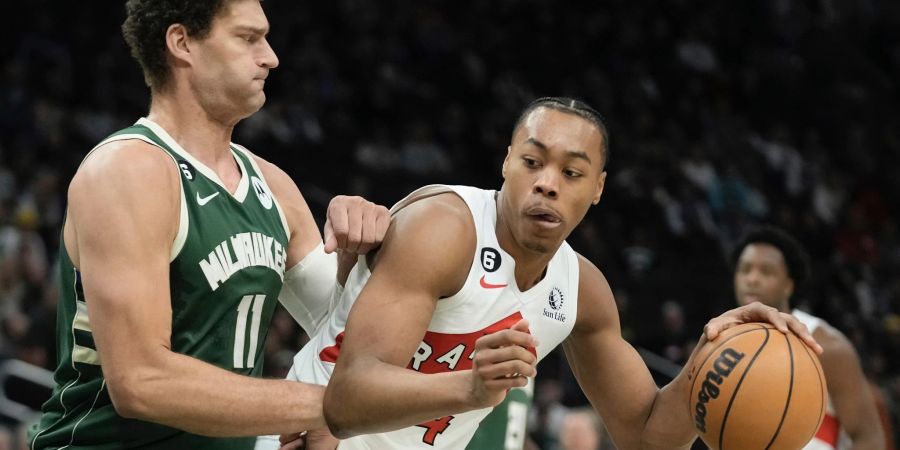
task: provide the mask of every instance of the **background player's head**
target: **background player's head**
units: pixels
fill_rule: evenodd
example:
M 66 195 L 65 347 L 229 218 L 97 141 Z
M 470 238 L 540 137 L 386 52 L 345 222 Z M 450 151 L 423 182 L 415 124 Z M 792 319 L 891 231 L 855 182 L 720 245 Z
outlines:
M 224 121 L 234 115 L 239 120 L 258 110 L 266 100 L 263 91 L 264 80 L 270 70 L 278 65 L 278 59 L 265 37 L 270 27 L 259 0 L 128 0 L 126 4 L 127 17 L 122 26 L 123 34 L 132 54 L 142 67 L 146 82 L 153 93 L 168 92 L 179 92 L 179 100 L 184 100 L 181 94 L 188 93 L 195 98 L 202 108 L 214 117 L 221 115 Z
M 735 249 L 733 256 L 734 266 L 734 290 L 737 301 L 741 306 L 757 301 L 787 312 L 790 308 L 790 299 L 808 277 L 809 273 L 808 257 L 799 242 L 782 230 L 771 226 L 767 226 L 750 230 Z
M 598 414 L 591 408 L 584 407 L 568 411 L 563 417 L 559 432 L 560 450 L 599 450 L 605 447 L 608 440 L 605 428 Z
M 500 208 L 513 237 L 521 247 L 539 253 L 552 253 L 583 218 L 590 206 L 599 202 L 606 178 L 605 167 L 608 149 L 607 131 L 601 116 L 585 103 L 570 98 L 549 97 L 536 100 L 526 107 L 515 125 L 502 172 L 504 179 Z

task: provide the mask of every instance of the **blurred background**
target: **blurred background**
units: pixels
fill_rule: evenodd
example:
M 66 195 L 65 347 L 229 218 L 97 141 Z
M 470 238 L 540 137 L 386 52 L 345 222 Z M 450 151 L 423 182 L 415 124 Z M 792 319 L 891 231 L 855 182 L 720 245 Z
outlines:
M 495 0 L 464 4 L 423 0 L 292 2 L 264 1 L 272 28 L 270 40 L 282 63 L 267 80 L 265 108 L 239 125 L 234 139 L 291 173 L 319 220 L 333 194 L 357 194 L 389 206 L 417 186 L 438 182 L 500 188 L 500 167 L 518 112 L 536 96 L 563 95 L 583 99 L 605 115 L 610 133 L 609 179 L 601 202 L 568 241 L 605 272 L 616 294 L 625 336 L 636 345 L 675 364 L 683 363 L 707 320 L 734 305 L 729 252 L 747 226 L 766 222 L 786 228 L 805 244 L 813 260 L 813 279 L 799 295 L 800 304 L 842 330 L 856 347 L 884 415 L 896 431 L 900 403 L 900 179 L 895 172 L 900 165 L 900 2 L 889 0 L 628 1 L 564 2 L 545 0 Z M 9 399 L 0 399 L 0 449 L 16 448 L 21 420 L 48 395 L 32 384 L 43 377 L 31 365 L 51 369 L 55 363 L 56 258 L 68 182 L 84 155 L 106 135 L 133 122 L 148 111 L 149 94 L 138 66 L 130 57 L 119 30 L 125 14 L 122 2 L 33 1 L 0 3 L 0 14 L 8 19 L 0 31 L 0 359 L 6 367 L 0 380 Z M 530 434 L 543 449 L 556 448 L 559 412 L 586 404 L 560 352 L 547 358 L 540 367 Z M 276 315 L 267 344 L 268 374 L 281 377 L 305 337 L 284 311 Z M 665 365 L 649 354 L 659 383 L 667 383 Z

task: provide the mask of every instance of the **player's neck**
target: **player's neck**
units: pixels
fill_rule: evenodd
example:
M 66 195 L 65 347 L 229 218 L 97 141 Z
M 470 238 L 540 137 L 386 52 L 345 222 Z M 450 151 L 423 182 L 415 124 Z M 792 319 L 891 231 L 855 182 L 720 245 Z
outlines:
M 174 91 L 161 94 L 157 93 L 153 97 L 148 118 L 160 126 L 186 151 L 205 165 L 216 172 L 224 179 L 229 178 L 225 172 L 235 170 L 235 163 L 230 151 L 230 143 L 234 124 L 228 124 L 216 119 L 201 107 L 194 97 L 189 95 L 180 95 Z
M 539 252 L 523 247 L 515 238 L 506 223 L 502 214 L 498 211 L 496 231 L 498 243 L 503 250 L 511 256 L 515 262 L 515 269 L 514 274 L 519 290 L 523 292 L 540 282 L 544 276 L 549 263 L 556 251 Z
M 516 262 L 515 269 L 515 277 L 519 290 L 523 292 L 531 288 L 540 282 L 545 277 L 547 268 L 550 260 L 552 259 L 552 255 L 542 255 L 538 257 L 532 255 L 529 257 L 519 257 L 513 256 Z

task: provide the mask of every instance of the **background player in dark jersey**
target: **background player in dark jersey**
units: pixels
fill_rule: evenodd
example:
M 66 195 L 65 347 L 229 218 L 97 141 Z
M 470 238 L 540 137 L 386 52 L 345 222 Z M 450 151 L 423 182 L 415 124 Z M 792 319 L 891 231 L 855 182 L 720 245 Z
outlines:
M 822 345 L 824 352 L 819 356 L 828 386 L 829 402 L 824 421 L 818 433 L 804 449 L 809 450 L 831 450 L 839 448 L 858 450 L 881 450 L 885 448 L 885 438 L 870 389 L 860 364 L 859 356 L 846 336 L 820 319 L 791 307 L 791 300 L 809 275 L 808 258 L 800 243 L 781 229 L 773 227 L 751 229 L 735 249 L 734 288 L 738 304 L 743 305 L 757 302 L 797 316 L 806 324 L 813 336 Z M 841 446 L 841 436 L 844 432 L 852 442 L 852 447 Z
M 309 331 L 327 307 L 339 267 L 334 256 L 326 255 L 318 228 L 296 185 L 283 171 L 230 142 L 234 125 L 263 106 L 265 79 L 279 61 L 266 39 L 269 25 L 258 0 L 130 0 L 123 29 L 127 43 L 144 70 L 152 95 L 149 116 L 100 144 L 83 163 L 71 182 L 61 248 L 63 293 L 59 308 L 57 387 L 29 441 L 32 448 L 150 448 L 233 449 L 252 448 L 254 439 L 230 439 L 226 437 L 293 432 L 324 427 L 321 387 L 285 381 L 251 379 L 262 371 L 262 346 L 277 297 Z M 357 198 L 339 198 L 331 204 L 326 232 L 329 250 L 366 251 L 379 241 L 389 221 L 386 209 Z

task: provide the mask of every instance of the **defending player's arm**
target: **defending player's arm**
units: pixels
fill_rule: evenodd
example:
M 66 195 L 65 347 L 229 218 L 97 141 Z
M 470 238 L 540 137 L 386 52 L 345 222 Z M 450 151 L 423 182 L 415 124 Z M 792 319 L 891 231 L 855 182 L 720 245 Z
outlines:
M 337 282 L 343 285 L 359 254 L 365 254 L 380 244 L 391 220 L 387 208 L 367 201 L 360 197 L 337 196 L 329 204 L 325 229 L 325 243 L 306 202 L 293 180 L 281 169 L 254 155 L 254 159 L 263 173 L 272 192 L 282 209 L 290 232 L 284 281 L 279 301 L 304 330 L 310 336 L 329 310 Z
M 853 450 L 884 450 L 885 441 L 876 407 L 867 381 L 861 367 L 857 353 L 847 338 L 837 330 L 824 326 L 816 329 L 814 335 L 824 348 L 823 353 L 819 356 L 824 372 L 830 398 L 834 406 L 837 417 L 851 438 Z
M 160 423 L 198 434 L 220 436 L 253 435 L 289 432 L 325 426 L 321 408 L 322 387 L 278 380 L 261 380 L 237 375 L 191 357 L 172 352 L 170 343 L 172 316 L 169 280 L 170 253 L 179 222 L 180 207 L 179 176 L 170 158 L 162 152 L 140 141 L 110 143 L 89 158 L 76 175 L 70 187 L 67 242 L 74 242 L 77 267 L 81 270 L 87 307 L 109 394 L 116 411 L 122 416 Z M 154 180 L 153 189 L 147 189 L 147 180 Z
M 580 257 L 580 279 L 578 317 L 572 333 L 564 343 L 565 353 L 574 374 L 591 403 L 602 417 L 613 439 L 620 450 L 661 450 L 688 449 L 697 436 L 690 414 L 688 400 L 690 385 L 685 369 L 673 381 L 661 389 L 657 388 L 648 369 L 634 348 L 622 338 L 616 306 L 609 284 L 599 270 L 584 258 Z M 730 311 L 710 321 L 704 333 L 712 339 L 727 327 L 743 322 L 764 321 L 772 323 L 781 330 L 792 330 L 812 347 L 816 346 L 805 327 L 792 317 L 757 303 Z
M 453 295 L 462 288 L 474 257 L 475 231 L 471 216 L 462 200 L 454 195 L 446 194 L 417 202 L 403 209 L 395 216 L 376 259 L 372 274 L 350 313 L 339 359 L 326 392 L 325 411 L 329 426 L 335 436 L 345 438 L 353 435 L 399 429 L 446 415 L 494 405 L 501 401 L 507 388 L 526 385 L 525 378 L 506 378 L 506 374 L 518 373 L 528 376 L 534 376 L 534 356 L 524 348 L 533 344 L 533 338 L 522 330 L 507 330 L 484 337 L 477 342 L 473 370 L 425 375 L 406 368 L 421 341 L 430 322 L 439 298 Z M 519 329 L 528 325 L 520 322 Z

